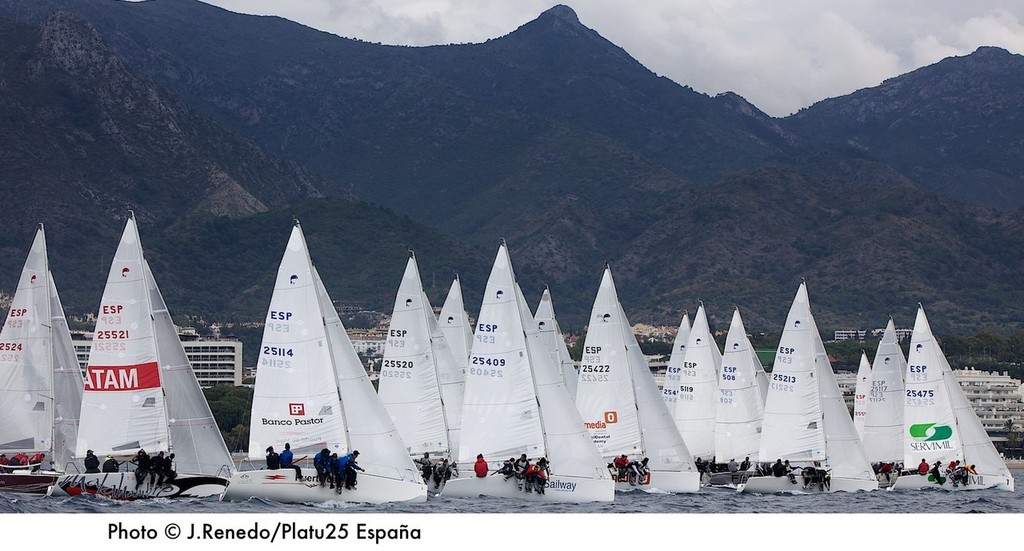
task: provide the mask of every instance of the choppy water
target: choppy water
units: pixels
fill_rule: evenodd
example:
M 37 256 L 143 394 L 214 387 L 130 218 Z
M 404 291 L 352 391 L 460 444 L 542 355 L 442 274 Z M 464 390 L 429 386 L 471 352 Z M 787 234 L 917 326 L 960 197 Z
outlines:
M 696 494 L 650 494 L 642 492 L 617 493 L 614 503 L 575 504 L 557 504 L 529 503 L 497 498 L 456 498 L 431 495 L 426 503 L 410 504 L 362 505 L 343 503 L 309 504 L 283 504 L 257 499 L 239 503 L 221 502 L 215 498 L 199 499 L 161 499 L 121 502 L 94 496 L 82 496 L 71 498 L 0 494 L 0 513 L 202 513 L 411 513 L 731 513 L 1024 513 L 1024 495 L 1020 492 L 993 490 L 954 492 L 935 490 L 897 492 L 883 491 L 848 493 L 797 495 L 764 495 L 738 494 L 732 490 L 706 489 Z M 1017 487 L 1024 488 L 1024 470 L 1013 470 Z

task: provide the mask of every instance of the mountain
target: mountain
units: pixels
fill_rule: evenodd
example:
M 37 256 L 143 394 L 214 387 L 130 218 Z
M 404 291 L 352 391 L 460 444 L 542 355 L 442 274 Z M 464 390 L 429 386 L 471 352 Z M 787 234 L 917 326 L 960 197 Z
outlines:
M 296 215 L 321 248 L 328 286 L 337 299 L 387 310 L 407 247 L 430 252 L 434 301 L 457 270 L 472 296 L 501 236 L 508 240 L 527 297 L 549 284 L 565 324 L 585 324 L 604 262 L 614 264 L 624 304 L 632 319 L 672 323 L 700 299 L 723 325 L 737 304 L 754 328 L 778 328 L 801 278 L 808 279 L 817 318 L 825 327 L 880 326 L 889 313 L 909 319 L 918 300 L 926 303 L 937 327 L 963 331 L 1022 322 L 1024 300 L 1014 282 L 1024 265 L 1017 146 L 1018 77 L 1021 57 L 988 48 L 886 81 L 882 86 L 821 102 L 790 117 L 774 120 L 734 93 L 710 97 L 656 75 L 586 25 L 566 6 L 555 6 L 513 32 L 484 43 L 417 48 L 385 46 L 329 35 L 282 19 L 234 14 L 196 1 L 0 0 L 0 17 L 7 16 L 1 80 L 6 112 L 18 129 L 1 151 L 14 151 L 15 169 L 0 170 L 5 186 L 25 185 L 13 224 L 27 228 L 0 238 L 0 252 L 20 258 L 32 225 L 48 216 L 59 220 L 55 246 L 65 248 L 76 303 L 93 308 L 101 273 L 125 208 L 136 207 L 143 219 L 144 238 L 172 306 L 200 314 L 262 317 L 284 229 Z M 75 31 L 74 56 L 39 54 L 44 29 L 56 19 Z M 34 66 L 54 74 L 40 79 Z
M 432 292 L 435 300 L 443 297 L 455 269 L 472 279 L 483 256 L 463 244 L 383 208 L 356 201 L 343 193 L 329 202 L 319 190 L 327 182 L 313 172 L 270 155 L 257 146 L 209 122 L 153 82 L 131 71 L 105 44 L 93 28 L 67 12 L 56 12 L 34 26 L 0 18 L 0 116 L 5 130 L 0 135 L 0 183 L 10 201 L 5 213 L 6 230 L 0 237 L 0 254 L 10 260 L 0 264 L 0 280 L 12 290 L 37 223 L 45 223 L 52 268 L 66 307 L 74 313 L 94 312 L 127 211 L 134 208 L 151 263 L 174 312 L 261 319 L 293 216 L 308 218 L 311 246 L 324 243 L 322 274 L 337 300 L 381 304 L 387 292 L 377 283 L 399 278 L 409 248 L 421 249 L 421 264 L 441 276 Z M 322 236 L 328 227 L 337 235 Z M 457 263 L 445 266 L 443 257 Z
M 967 56 L 947 58 L 937 63 L 885 81 L 880 86 L 857 91 L 849 95 L 819 102 L 787 118 L 784 125 L 808 141 L 856 150 L 892 165 L 917 184 L 965 202 L 1005 209 L 1024 206 L 1024 143 L 1021 139 L 1021 125 L 1024 120 L 1024 57 L 993 47 L 984 47 Z

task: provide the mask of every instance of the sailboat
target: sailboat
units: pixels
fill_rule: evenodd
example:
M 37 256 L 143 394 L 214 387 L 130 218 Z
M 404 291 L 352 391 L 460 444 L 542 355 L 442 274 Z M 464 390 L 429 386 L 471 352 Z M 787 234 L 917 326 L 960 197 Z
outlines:
M 589 502 L 614 500 L 614 484 L 564 384 L 561 374 L 546 349 L 516 279 L 506 246 L 503 242 L 498 250 L 487 284 L 476 328 L 465 392 L 459 462 L 465 465 L 473 464 L 478 454 L 483 455 L 492 472 L 506 459 L 524 454 L 533 462 L 545 457 L 551 467 L 544 494 L 520 490 L 515 480 L 493 472 L 485 477 L 465 477 L 449 480 L 442 495 L 459 497 L 494 496 L 546 502 Z
M 19 451 L 31 456 L 38 452 L 46 453 L 46 464 L 11 468 L 11 472 L 0 472 L 0 491 L 44 494 L 71 460 L 77 434 L 83 387 L 83 381 L 60 300 L 48 264 L 44 230 L 40 223 L 36 233 L 5 322 L 0 333 L 0 411 L 4 411 L 4 421 L 0 425 L 0 452 L 12 456 Z
M 763 461 L 786 460 L 794 467 L 822 469 L 830 474 L 830 483 L 801 484 L 800 477 L 792 480 L 788 477 L 759 476 L 751 477 L 737 487 L 737 491 L 761 493 L 876 490 L 879 485 L 868 461 L 837 383 L 810 309 L 806 285 L 802 282 L 790 309 L 775 358 L 766 402 L 759 458 Z
M 668 370 L 678 374 L 679 384 L 664 384 L 663 396 L 691 456 L 716 461 L 715 437 L 716 411 L 719 400 L 718 379 L 721 368 L 722 356 L 711 334 L 703 303 L 700 302 L 690 331 L 688 343 L 680 360 L 678 351 L 674 350 L 669 363 Z M 729 458 L 718 455 L 718 462 L 726 462 Z
M 871 383 L 871 366 L 866 354 L 863 350 L 862 353 L 856 377 L 856 381 L 854 393 L 854 423 L 858 436 L 863 439 L 864 424 L 867 412 L 867 408 L 868 394 Z
M 923 308 L 919 305 L 907 362 L 903 433 L 905 467 L 911 468 L 923 459 L 930 464 L 938 462 L 943 471 L 949 462 L 960 461 L 962 465 L 973 465 L 977 474 L 969 474 L 967 483 L 954 486 L 952 480 L 936 481 L 932 475 L 904 475 L 897 478 L 890 490 L 929 488 L 942 488 L 950 490 L 968 490 L 992 488 L 1014 491 L 1014 480 L 1005 463 L 998 453 L 956 378 L 931 330 Z
M 143 253 L 134 215 L 131 211 L 111 265 L 98 314 L 84 385 L 80 423 L 75 455 L 82 459 L 91 448 L 97 456 L 130 456 L 142 448 L 152 457 L 162 451 L 174 454 L 177 477 L 171 484 L 156 485 L 148 477 L 139 485 L 133 472 L 64 474 L 48 491 L 49 495 L 97 494 L 124 500 L 163 497 L 205 497 L 220 494 L 233 467 L 229 453 L 180 341 L 165 303 Z
M 571 397 L 575 399 L 578 382 L 578 372 L 570 355 L 562 332 L 555 317 L 552 300 L 549 290 L 546 286 L 534 317 L 543 340 L 553 360 L 559 367 L 564 382 Z
M 446 298 L 439 313 L 438 322 L 445 338 L 461 370 L 464 379 L 469 367 L 469 358 L 473 341 L 472 329 L 464 305 L 460 279 L 456 274 Z
M 752 466 L 760 460 L 759 454 L 765 403 L 768 389 L 768 378 L 747 335 L 738 308 L 734 312 L 726 340 L 719 380 L 719 397 L 715 421 L 715 448 L 720 458 L 749 459 Z M 750 471 L 739 471 L 735 473 L 726 472 L 713 474 L 709 483 L 713 486 L 735 486 L 745 481 Z
M 903 416 L 905 396 L 904 378 L 907 364 L 904 354 L 898 343 L 894 322 L 890 318 L 881 339 L 872 364 L 869 388 L 867 392 L 862 440 L 869 461 L 873 463 L 901 463 L 903 459 Z M 898 473 L 895 468 L 889 476 L 880 475 L 879 480 L 881 487 L 889 487 Z
M 313 468 L 302 468 L 299 480 L 291 469 L 238 471 L 232 474 L 221 500 L 234 501 L 260 497 L 284 503 L 324 502 L 328 501 L 372 503 L 425 501 L 427 490 L 388 414 L 372 386 L 310 257 L 301 228 L 296 220 L 281 262 L 266 320 L 255 385 L 250 424 L 249 459 L 260 460 L 268 447 L 282 448 L 287 442 L 296 457 L 311 456 L 325 448 L 341 456 L 359 450 L 358 464 L 366 471 L 359 473 L 356 489 L 339 492 L 319 483 Z
M 594 442 L 606 463 L 625 454 L 630 461 L 648 460 L 649 475 L 633 481 L 641 489 L 678 493 L 697 492 L 700 486 L 700 476 L 685 443 L 657 386 L 618 299 L 610 268 L 606 266 L 594 304 L 584 346 L 576 404 Z M 628 478 L 617 481 L 617 490 L 633 489 Z
M 378 391 L 380 398 L 397 429 L 411 457 L 420 457 L 424 454 L 450 460 L 457 453 L 465 377 L 452 352 L 423 291 L 415 256 L 411 253 L 397 294 L 385 347 Z M 433 488 L 439 489 L 441 482 Z

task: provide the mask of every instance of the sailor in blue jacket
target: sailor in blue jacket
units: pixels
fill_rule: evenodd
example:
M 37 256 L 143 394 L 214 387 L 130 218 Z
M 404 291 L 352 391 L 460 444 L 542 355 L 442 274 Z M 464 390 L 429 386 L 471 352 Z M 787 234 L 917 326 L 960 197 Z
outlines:
M 338 486 L 340 491 L 341 483 L 344 479 L 345 489 L 350 490 L 354 489 L 356 482 L 356 471 L 364 471 L 358 465 L 356 459 L 359 454 L 358 450 L 338 458 L 336 464 L 336 477 L 338 477 Z
M 290 449 L 290 443 L 285 443 L 284 450 L 279 455 L 280 468 L 291 468 L 295 470 L 296 476 L 296 481 L 302 481 L 301 467 L 299 465 L 293 464 L 293 453 Z
M 324 448 L 314 456 L 314 466 L 317 472 L 318 481 L 320 486 L 324 486 L 326 481 L 330 478 L 332 468 L 331 467 L 331 454 L 328 448 Z M 333 489 L 333 478 L 330 485 Z

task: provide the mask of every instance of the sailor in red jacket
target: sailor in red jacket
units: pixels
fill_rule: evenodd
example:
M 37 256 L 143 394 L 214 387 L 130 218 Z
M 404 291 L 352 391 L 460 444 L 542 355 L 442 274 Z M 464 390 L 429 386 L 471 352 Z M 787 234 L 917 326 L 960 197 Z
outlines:
M 621 456 L 617 457 L 613 460 L 613 465 L 617 470 L 617 481 L 623 481 L 627 480 L 627 470 L 629 466 L 630 462 L 626 454 L 622 454 Z
M 482 454 L 478 454 L 477 459 L 474 465 L 474 471 L 477 477 L 482 478 L 488 476 L 488 464 L 484 459 Z

